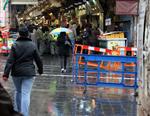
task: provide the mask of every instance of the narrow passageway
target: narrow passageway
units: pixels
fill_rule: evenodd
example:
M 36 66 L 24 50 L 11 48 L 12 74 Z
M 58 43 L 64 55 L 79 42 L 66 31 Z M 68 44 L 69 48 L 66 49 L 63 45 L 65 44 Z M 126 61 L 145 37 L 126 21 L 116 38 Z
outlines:
M 71 82 L 72 78 L 72 72 L 71 57 L 68 65 L 67 72 L 65 73 L 61 73 L 59 65 L 59 57 L 45 56 L 43 57 L 44 67 L 44 74 L 40 76 L 37 76 L 34 83 L 31 97 L 30 116 L 136 116 L 136 103 L 135 99 L 132 94 L 133 94 L 133 90 L 126 90 L 110 88 L 93 87 L 89 87 L 87 88 L 87 92 L 83 95 L 84 87 L 75 84 Z M 8 86 L 8 90 L 11 92 L 12 89 L 11 78 Z M 5 61 L 5 57 L 3 61 L 2 59 L 0 62 L 2 65 Z
M 15 45 L 16 41 L 21 41 L 18 43 L 31 39 L 37 48 L 44 63 L 44 73 L 43 75 L 40 61 L 36 63 L 39 64 L 37 71 L 37 75 L 34 81 L 31 98 L 30 116 L 150 116 L 150 51 L 150 0 L 0 0 L 0 77 L 1 75 L 0 81 L 10 94 L 13 97 L 14 90 L 12 78 L 9 78 L 9 82 L 2 82 L 7 80 L 8 74 L 4 73 L 4 68 L 8 54 L 12 51 L 15 51 L 12 59 L 15 59 L 15 64 L 8 65 L 9 69 L 5 68 L 5 72 L 9 71 L 10 68 L 14 67 L 13 73 L 20 73 L 23 71 L 25 74 L 18 74 L 24 76 L 29 76 L 30 72 L 34 73 L 30 70 L 26 71 L 27 66 L 25 66 L 28 60 L 30 62 L 28 67 L 33 69 L 35 67 L 31 63 L 32 58 L 27 59 L 22 63 L 16 63 L 21 54 L 17 58 L 17 52 L 23 51 L 23 55 L 26 51 L 32 51 L 28 46 L 24 51 L 23 47 L 15 50 L 13 49 Z M 66 60 L 70 52 L 74 53 L 74 59 L 69 61 L 67 71 L 66 70 Z M 61 68 L 58 55 L 62 55 Z M 27 109 L 23 114 L 28 113 L 29 115 L 28 107 Z M 20 102 L 20 94 L 19 96 L 16 101 Z M 25 105 L 21 108 L 17 108 L 23 110 Z M 116 89 L 118 88 L 127 88 L 125 89 Z M 0 111 L 4 111 L 0 107 Z M 14 66 L 17 65 L 22 68 Z M 25 86 L 26 88 L 31 86 Z M 1 91 L 0 95 L 3 95 Z

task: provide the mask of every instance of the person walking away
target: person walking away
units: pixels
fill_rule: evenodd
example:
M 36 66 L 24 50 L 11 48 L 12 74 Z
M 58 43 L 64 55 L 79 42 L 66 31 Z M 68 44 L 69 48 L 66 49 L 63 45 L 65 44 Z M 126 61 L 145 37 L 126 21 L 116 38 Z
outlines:
M 42 29 L 42 34 L 43 32 L 42 39 L 42 40 L 40 44 L 41 44 L 40 47 L 40 54 L 43 55 L 46 53 L 49 53 L 50 51 L 50 45 L 49 41 L 50 39 L 49 28 L 47 26 L 43 26 Z
M 5 70 L 4 68 L 3 80 L 6 81 L 8 80 L 10 71 L 11 71 L 11 74 L 12 78 L 15 88 L 15 92 L 14 103 L 15 111 L 21 112 L 24 116 L 29 116 L 29 112 L 30 98 L 31 91 L 35 75 L 36 75 L 34 63 L 35 60 L 36 66 L 37 64 L 39 74 L 42 74 L 43 72 L 43 65 L 36 47 L 35 45 L 29 37 L 28 39 L 28 33 L 29 35 L 28 29 L 24 27 L 23 27 L 19 29 L 19 34 L 20 36 L 16 41 L 12 47 L 6 63 Z
M 62 73 L 66 72 L 67 61 L 67 57 L 69 57 L 70 51 L 71 45 L 72 47 L 71 41 L 67 35 L 66 32 L 61 32 L 59 37 L 58 38 L 57 43 L 58 49 L 58 53 L 60 57 L 61 71 Z
M 37 39 L 35 34 L 36 32 L 36 28 L 35 30 L 34 27 L 32 32 L 30 32 L 31 36 L 31 39 L 35 44 L 38 49 Z
M 52 56 L 58 55 L 57 54 L 57 47 L 56 43 L 58 36 L 56 35 L 50 35 L 50 52 Z
M 37 38 L 37 47 L 40 52 L 40 45 L 43 35 L 42 31 L 38 26 L 38 28 L 35 33 L 35 37 Z

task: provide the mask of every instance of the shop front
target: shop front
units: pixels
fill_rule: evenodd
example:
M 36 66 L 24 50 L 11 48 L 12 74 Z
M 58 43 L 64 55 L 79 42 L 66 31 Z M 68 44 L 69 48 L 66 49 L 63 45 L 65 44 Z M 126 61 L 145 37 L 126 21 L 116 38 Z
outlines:
M 133 47 L 134 45 L 134 39 L 135 39 L 133 35 L 134 34 L 134 30 L 136 26 L 135 20 L 137 16 L 138 6 L 138 1 L 136 0 L 114 0 L 110 1 L 105 1 L 105 5 L 103 5 L 105 17 L 104 33 L 99 37 L 100 43 L 100 47 L 104 47 L 104 46 L 102 43 L 106 43 L 108 44 L 105 47 L 113 49 L 111 48 L 113 47 L 108 46 L 110 44 L 107 43 L 114 43 L 112 40 L 117 42 L 114 42 L 116 43 L 117 43 L 116 46 L 121 45 L 119 46 L 126 47 L 126 46 Z M 120 45 L 120 41 L 122 41 L 121 43 L 125 43 Z M 104 8 L 105 7 L 107 8 Z
M 129 46 L 134 45 L 134 41 L 135 39 L 133 33 L 134 35 L 134 28 L 136 28 L 136 21 L 135 23 L 138 13 L 138 0 L 116 0 L 116 4 L 115 13 L 117 16 L 119 20 L 118 19 L 118 24 L 121 29 L 121 31 L 124 31 L 125 35 L 125 36 L 128 40 L 128 44 Z
M 103 29 L 103 20 L 104 16 L 103 18 L 104 13 L 103 15 L 103 10 L 100 3 L 99 4 L 98 0 L 87 0 L 85 4 L 81 5 L 77 8 L 76 9 L 76 14 L 78 18 L 80 23 L 87 23 L 91 24 L 93 28 L 100 27 Z
M 66 3 L 66 6 L 64 6 L 65 11 L 64 16 L 66 16 L 68 20 L 68 21 L 72 21 L 78 24 L 80 24 L 81 27 L 84 26 L 85 23 L 88 23 L 92 25 L 92 27 L 98 27 L 100 26 L 103 30 L 103 20 L 104 16 L 102 7 L 98 0 L 77 0 L 75 1 Z

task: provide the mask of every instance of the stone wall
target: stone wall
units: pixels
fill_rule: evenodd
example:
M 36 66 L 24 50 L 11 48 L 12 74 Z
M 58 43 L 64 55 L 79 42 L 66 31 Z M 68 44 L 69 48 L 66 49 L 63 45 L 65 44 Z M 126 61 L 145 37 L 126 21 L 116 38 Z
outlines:
M 144 32 L 144 36 L 143 40 L 144 44 L 143 49 L 143 70 L 142 68 L 143 72 L 142 77 L 138 77 L 142 80 L 141 84 L 143 85 L 139 87 L 139 91 L 138 104 L 138 116 L 150 116 L 150 46 L 149 48 L 150 44 L 150 0 L 147 0 L 146 3 L 147 3 L 145 15 L 145 19 Z

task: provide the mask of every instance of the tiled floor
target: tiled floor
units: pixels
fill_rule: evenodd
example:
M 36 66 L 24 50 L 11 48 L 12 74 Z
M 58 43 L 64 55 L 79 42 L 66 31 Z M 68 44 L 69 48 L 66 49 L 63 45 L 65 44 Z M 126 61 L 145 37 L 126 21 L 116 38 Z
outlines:
M 40 76 L 37 77 L 34 84 L 31 99 L 30 116 L 136 116 L 136 103 L 135 99 L 132 95 L 134 91 L 124 90 L 120 89 L 116 91 L 115 89 L 111 88 L 89 87 L 87 88 L 87 92 L 83 95 L 84 89 L 84 88 L 75 84 L 71 82 L 72 78 L 71 68 L 72 68 L 71 64 L 69 64 L 68 72 L 64 74 L 60 73 L 59 63 L 59 59 L 56 57 L 52 57 L 48 56 L 43 58 L 44 64 L 44 75 Z M 11 80 L 10 78 L 9 90 L 13 90 L 11 89 L 12 83 L 11 85 Z M 1 60 L 0 63 L 3 64 L 2 62 L 6 60 Z M 2 75 L 2 69 L 4 68 L 0 69 Z

